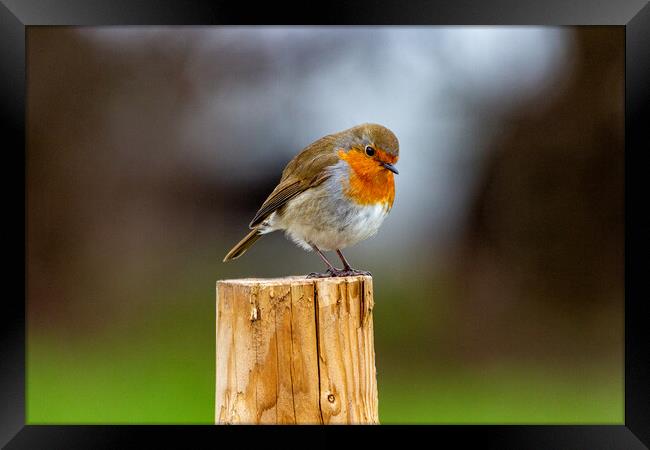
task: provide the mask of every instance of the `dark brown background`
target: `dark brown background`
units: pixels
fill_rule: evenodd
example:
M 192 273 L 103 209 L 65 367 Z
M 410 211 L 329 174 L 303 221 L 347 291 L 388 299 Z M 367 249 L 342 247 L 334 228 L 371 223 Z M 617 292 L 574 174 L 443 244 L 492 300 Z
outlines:
M 324 134 L 365 121 L 381 122 L 396 131 L 402 146 L 395 208 L 377 237 L 345 252 L 354 264 L 374 272 L 377 296 L 376 337 L 381 422 L 621 422 L 623 399 L 623 84 L 624 40 L 623 27 L 503 28 L 470 27 L 257 29 L 241 27 L 141 28 L 35 28 L 28 30 L 27 198 L 28 278 L 28 415 L 31 422 L 210 422 L 214 371 L 214 281 L 223 278 L 304 273 L 320 269 L 319 259 L 298 249 L 278 235 L 263 239 L 242 260 L 224 266 L 221 261 L 279 177 L 282 167 L 300 148 Z

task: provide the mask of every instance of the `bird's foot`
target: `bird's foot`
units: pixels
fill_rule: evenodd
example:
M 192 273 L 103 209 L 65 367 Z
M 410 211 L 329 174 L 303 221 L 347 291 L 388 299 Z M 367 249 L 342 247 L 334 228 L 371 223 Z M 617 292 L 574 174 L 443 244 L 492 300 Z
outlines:
M 371 272 L 350 268 L 345 269 L 327 269 L 326 272 L 321 273 L 317 272 L 313 272 L 307 275 L 307 278 L 322 278 L 337 277 L 360 276 L 371 276 Z
M 340 271 L 337 269 L 333 270 L 328 268 L 325 272 L 322 273 L 318 272 L 313 272 L 307 275 L 306 278 L 310 279 L 311 278 L 326 278 L 338 276 L 336 274 Z
M 359 270 L 349 267 L 339 271 L 337 275 L 342 277 L 347 276 L 371 276 L 371 273 L 368 271 Z

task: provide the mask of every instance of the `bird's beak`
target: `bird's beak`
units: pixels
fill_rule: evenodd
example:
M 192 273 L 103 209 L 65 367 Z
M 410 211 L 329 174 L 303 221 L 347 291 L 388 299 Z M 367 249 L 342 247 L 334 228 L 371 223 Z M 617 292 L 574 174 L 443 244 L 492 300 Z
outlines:
M 399 173 L 395 166 L 391 164 L 386 162 L 382 162 L 381 165 L 385 168 L 396 174 L 400 174 Z

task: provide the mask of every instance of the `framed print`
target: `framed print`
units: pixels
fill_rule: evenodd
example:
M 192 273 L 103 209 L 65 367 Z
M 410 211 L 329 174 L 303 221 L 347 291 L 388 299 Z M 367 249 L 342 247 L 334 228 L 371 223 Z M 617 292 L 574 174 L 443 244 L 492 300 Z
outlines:
M 360 430 L 368 436 L 402 431 L 492 448 L 647 448 L 650 442 L 645 261 L 647 225 L 642 184 L 648 138 L 650 7 L 644 2 L 495 2 L 366 1 L 319 5 L 244 5 L 231 2 L 48 2 L 3 0 L 0 10 L 2 90 L 8 179 L 24 186 L 24 196 L 12 203 L 5 222 L 23 238 L 23 295 L 7 295 L 4 307 L 2 444 L 9 448 L 118 448 L 156 442 L 175 447 L 236 437 L 242 428 L 220 424 L 381 424 L 377 427 L 247 427 L 245 433 L 317 432 L 332 440 Z

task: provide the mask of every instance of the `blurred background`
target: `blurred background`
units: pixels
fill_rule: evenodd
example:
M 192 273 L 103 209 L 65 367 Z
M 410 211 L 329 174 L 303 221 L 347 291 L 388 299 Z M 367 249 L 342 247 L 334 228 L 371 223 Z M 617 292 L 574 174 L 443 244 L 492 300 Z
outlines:
M 238 261 L 224 265 L 221 258 L 246 232 L 249 221 L 278 180 L 283 166 L 302 148 L 319 137 L 364 122 L 378 122 L 394 130 L 402 145 L 394 208 L 376 237 L 345 252 L 353 266 L 372 271 L 375 285 L 375 341 L 381 423 L 623 423 L 623 337 L 624 27 L 265 27 L 27 27 L 27 198 L 27 422 L 34 423 L 212 423 L 214 418 L 215 284 L 217 279 L 302 274 L 322 269 L 320 258 L 293 245 L 277 232 L 267 236 Z

